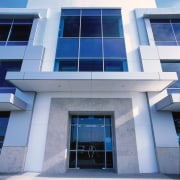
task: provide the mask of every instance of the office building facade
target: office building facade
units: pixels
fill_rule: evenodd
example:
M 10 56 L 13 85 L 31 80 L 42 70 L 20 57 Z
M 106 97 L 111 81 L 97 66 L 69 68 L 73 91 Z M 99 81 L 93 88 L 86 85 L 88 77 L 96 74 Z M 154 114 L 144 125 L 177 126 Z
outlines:
M 159 173 L 174 174 L 180 174 L 180 87 L 178 78 L 180 70 L 180 5 L 176 0 L 172 3 L 152 0 L 129 2 L 124 0 L 109 2 L 103 0 L 97 1 L 90 0 L 86 1 L 80 0 L 30 0 L 17 3 L 8 1 L 0 3 L 0 131 L 0 173 L 37 172 L 44 174 L 56 175 L 65 173 L 72 169 L 76 171 L 80 169 L 101 169 L 102 173 L 109 170 L 119 174 Z

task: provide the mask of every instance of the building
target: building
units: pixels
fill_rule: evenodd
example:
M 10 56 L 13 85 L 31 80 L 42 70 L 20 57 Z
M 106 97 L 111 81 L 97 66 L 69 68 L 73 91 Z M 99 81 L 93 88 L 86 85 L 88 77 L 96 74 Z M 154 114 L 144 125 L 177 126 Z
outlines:
M 121 0 L 116 0 L 109 2 L 102 0 L 97 1 L 91 0 L 49 0 L 7 1 L 0 2 L 0 121 L 0 172 L 37 172 L 51 174 L 61 174 L 70 169 L 101 169 L 105 170 L 110 169 L 119 174 L 136 173 L 155 173 L 180 174 L 180 87 L 178 79 L 180 68 L 180 3 L 176 0 L 170 3 L 166 1 L 142 0 L 131 1 Z

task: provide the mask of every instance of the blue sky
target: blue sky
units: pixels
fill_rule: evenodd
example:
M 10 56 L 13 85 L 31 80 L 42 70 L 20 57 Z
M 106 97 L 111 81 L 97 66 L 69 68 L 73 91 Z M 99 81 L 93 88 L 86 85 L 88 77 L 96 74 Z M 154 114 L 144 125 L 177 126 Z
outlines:
M 7 7 L 12 8 L 10 7 L 15 8 L 19 8 L 26 7 L 27 1 L 28 0 L 0 0 L 0 8 L 5 8 Z
M 157 4 L 157 7 L 180 7 L 180 0 L 156 0 Z

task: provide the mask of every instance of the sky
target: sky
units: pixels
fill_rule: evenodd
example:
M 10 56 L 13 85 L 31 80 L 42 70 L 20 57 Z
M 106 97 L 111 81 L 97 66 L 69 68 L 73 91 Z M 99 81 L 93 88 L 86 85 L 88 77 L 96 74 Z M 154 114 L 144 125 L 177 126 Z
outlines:
M 158 7 L 162 8 L 161 7 L 163 8 L 170 7 L 180 7 L 180 0 L 156 0 L 157 6 Z
M 0 8 L 8 8 L 6 7 L 11 8 L 21 8 L 26 7 L 27 1 L 28 0 L 0 0 Z

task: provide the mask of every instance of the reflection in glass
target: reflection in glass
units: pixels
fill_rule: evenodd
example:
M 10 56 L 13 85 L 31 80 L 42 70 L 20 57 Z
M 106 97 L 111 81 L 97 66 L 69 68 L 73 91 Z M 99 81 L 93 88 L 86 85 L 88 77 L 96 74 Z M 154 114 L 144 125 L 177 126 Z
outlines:
M 82 9 L 82 16 L 88 16 L 92 15 L 101 16 L 101 10 L 99 9 Z
M 81 21 L 81 37 L 100 37 L 102 36 L 101 29 L 101 17 L 99 16 L 82 16 Z
M 71 126 L 71 135 L 70 146 L 70 150 L 75 150 L 76 149 L 77 137 L 77 126 Z
M 175 37 L 173 33 L 173 31 L 171 25 L 172 24 L 151 24 L 152 29 L 155 41 L 175 41 Z
M 178 79 L 180 79 L 180 63 L 178 62 L 169 62 L 163 61 L 161 62 L 162 70 L 165 72 L 177 72 Z M 180 80 L 176 81 L 175 83 L 168 87 L 169 88 L 180 88 Z
M 172 24 L 173 28 L 176 38 L 177 41 L 180 41 L 180 23 L 174 23 Z

